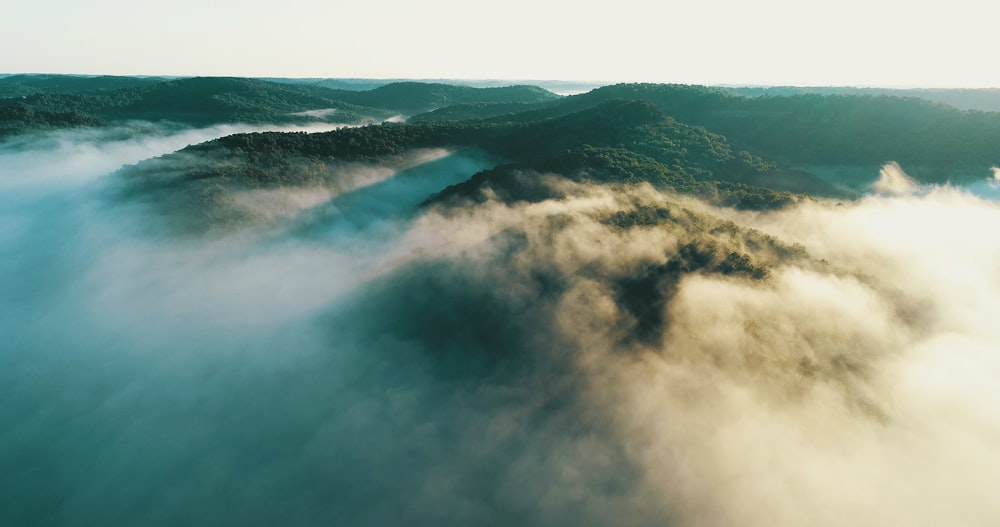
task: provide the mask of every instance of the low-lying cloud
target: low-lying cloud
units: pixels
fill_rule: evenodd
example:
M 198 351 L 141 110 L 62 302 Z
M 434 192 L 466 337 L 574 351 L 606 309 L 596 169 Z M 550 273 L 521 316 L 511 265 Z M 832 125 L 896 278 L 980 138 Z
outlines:
M 247 124 L 225 124 L 193 129 L 170 124 L 135 122 L 130 127 L 92 128 L 46 132 L 6 138 L 0 149 L 0 164 L 4 169 L 3 177 L 0 181 L 0 189 L 23 188 L 38 188 L 48 184 L 59 186 L 89 182 L 122 166 L 175 151 L 190 145 L 200 143 L 231 134 L 266 131 L 289 131 L 318 132 L 336 129 L 346 125 L 329 124 L 264 126 Z
M 872 189 L 876 192 L 891 195 L 906 195 L 914 192 L 919 188 L 919 184 L 913 179 L 905 173 L 898 163 L 894 162 L 889 162 L 881 168 L 878 180 L 872 184 Z
M 1000 374 L 995 350 L 1000 338 L 992 314 L 998 312 L 1000 236 L 982 227 L 998 220 L 999 207 L 955 188 L 935 188 L 918 197 L 869 197 L 848 205 L 813 204 L 763 216 L 731 215 L 736 221 L 801 245 L 822 264 L 779 266 L 768 288 L 703 277 L 688 278 L 670 308 L 672 328 L 661 349 L 623 381 L 641 412 L 625 419 L 644 437 L 641 457 L 661 461 L 664 473 L 655 477 L 696 525 L 828 525 L 943 524 L 988 525 L 1000 518 L 1000 511 L 988 496 L 990 474 L 1000 470 L 996 395 L 989 380 Z M 684 410 L 692 399 L 698 412 Z
M 645 187 L 610 188 L 558 183 L 566 199 L 517 206 L 491 201 L 472 208 L 414 208 L 446 180 L 480 168 L 483 158 L 450 154 L 330 195 L 245 196 L 248 207 L 279 207 L 286 229 L 151 240 L 127 225 L 153 218 L 107 204 L 100 173 L 130 161 L 116 149 L 75 145 L 33 157 L 0 157 L 20 175 L 0 204 L 0 249 L 13 257 L 0 261 L 0 360 L 0 467 L 7 475 L 0 524 L 62 524 L 629 525 L 994 525 L 1000 518 L 989 484 L 1000 468 L 998 329 L 991 319 L 1000 311 L 1000 235 L 982 226 L 1000 222 L 998 205 L 949 186 L 869 196 L 852 203 L 805 202 L 787 210 L 762 214 L 722 210 Z M 72 173 L 69 157 L 94 154 L 89 175 Z

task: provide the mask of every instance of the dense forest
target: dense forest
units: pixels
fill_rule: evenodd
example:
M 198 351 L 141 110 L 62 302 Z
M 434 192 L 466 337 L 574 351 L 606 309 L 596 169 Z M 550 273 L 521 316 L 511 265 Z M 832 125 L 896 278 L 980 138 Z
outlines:
M 902 88 L 848 87 L 803 87 L 785 86 L 763 87 L 726 87 L 727 90 L 738 95 L 750 97 L 771 96 L 789 96 L 807 94 L 836 95 L 887 96 L 910 98 L 917 98 L 949 105 L 961 110 L 971 110 L 995 112 L 1000 110 L 1000 88 Z
M 1000 113 L 960 110 L 942 103 L 885 92 L 840 93 L 776 88 L 772 91 L 663 84 L 616 84 L 564 97 L 534 86 L 474 87 L 438 83 L 391 82 L 364 89 L 345 89 L 314 79 L 276 81 L 240 78 L 159 79 L 119 77 L 11 76 L 0 79 L 8 93 L 34 93 L 0 99 L 0 135 L 140 121 L 202 126 L 219 123 L 331 123 L 365 125 L 318 134 L 260 133 L 226 137 L 121 171 L 122 189 L 131 196 L 145 188 L 175 187 L 193 196 L 212 196 L 213 207 L 226 201 L 217 198 L 239 188 L 321 187 L 343 162 L 376 167 L 394 166 L 415 149 L 475 149 L 497 160 L 492 168 L 469 174 L 468 180 L 427 196 L 426 205 L 495 196 L 509 201 L 539 200 L 558 195 L 554 187 L 539 182 L 554 174 L 571 181 L 610 184 L 647 184 L 741 209 L 777 209 L 808 195 L 849 199 L 864 192 L 872 174 L 888 161 L 896 161 L 921 182 L 980 180 L 1000 159 Z
M 819 167 L 858 167 L 869 172 L 887 161 L 894 160 L 910 168 L 912 174 L 924 180 L 939 182 L 979 177 L 997 160 L 996 153 L 1000 144 L 1000 113 L 963 110 L 917 98 L 882 95 L 827 95 L 808 93 L 783 96 L 744 97 L 722 88 L 680 85 L 624 84 L 599 88 L 587 93 L 545 103 L 512 107 L 506 104 L 461 105 L 415 116 L 411 121 L 420 122 L 477 119 L 500 121 L 552 118 L 613 99 L 641 100 L 653 104 L 665 114 L 685 123 L 704 127 L 725 137 L 735 146 L 806 171 Z
M 276 82 L 242 78 L 191 78 L 155 81 L 138 77 L 132 84 L 125 78 L 99 78 L 13 76 L 0 79 L 0 88 L 7 80 L 7 98 L 0 98 L 1 134 L 8 135 L 57 126 L 67 126 L 74 122 L 65 116 L 72 114 L 81 125 L 142 120 L 200 126 L 223 123 L 300 124 L 315 122 L 350 124 L 381 122 L 396 115 L 421 112 L 442 106 L 475 102 L 528 103 L 557 99 L 556 95 L 537 87 L 521 86 L 478 88 L 440 84 L 410 83 L 389 84 L 367 91 L 335 89 L 309 83 Z
M 745 151 L 734 151 L 724 137 L 668 118 L 650 103 L 631 100 L 614 100 L 552 119 L 525 120 L 520 117 L 509 122 L 472 121 L 433 123 L 387 123 L 320 133 L 259 133 L 231 135 L 121 170 L 122 191 L 131 196 L 170 187 L 196 199 L 207 199 L 211 208 L 227 202 L 225 195 L 242 190 L 323 187 L 344 163 L 361 163 L 374 167 L 393 165 L 410 150 L 437 148 L 450 150 L 475 148 L 501 161 L 495 168 L 470 175 L 469 180 L 428 197 L 427 204 L 458 204 L 466 200 L 481 201 L 487 191 L 508 202 L 537 201 L 560 196 L 552 186 L 539 183 L 542 175 L 556 174 L 571 181 L 607 184 L 650 184 L 660 189 L 698 196 L 722 205 L 759 210 L 781 207 L 795 201 L 792 194 L 784 190 L 781 182 L 798 174 Z M 760 183 L 775 180 L 769 188 Z
M 151 85 L 169 79 L 160 77 L 109 76 L 105 75 L 99 76 L 36 74 L 20 74 L 16 75 L 0 76 L 0 99 L 4 98 L 25 97 L 31 95 L 44 93 L 61 94 L 110 91 Z

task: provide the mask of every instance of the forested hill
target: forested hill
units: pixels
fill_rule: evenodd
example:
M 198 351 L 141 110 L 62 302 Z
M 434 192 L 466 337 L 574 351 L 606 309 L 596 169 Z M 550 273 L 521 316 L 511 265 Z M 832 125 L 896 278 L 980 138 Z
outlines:
M 365 91 L 338 90 L 337 98 L 359 105 L 390 109 L 406 115 L 427 111 L 446 106 L 474 103 L 517 104 L 527 104 L 558 100 L 559 96 L 538 87 L 525 85 L 483 88 L 436 83 L 406 82 L 396 82 Z
M 477 88 L 439 84 L 404 83 L 392 84 L 367 91 L 338 90 L 314 85 L 241 78 L 190 78 L 153 82 L 139 79 L 140 85 L 111 90 L 65 92 L 73 86 L 80 89 L 99 86 L 98 81 L 84 82 L 74 77 L 58 76 L 50 81 L 51 91 L 0 100 L 0 135 L 8 135 L 36 129 L 138 120 L 170 122 L 198 126 L 221 123 L 266 123 L 271 124 L 321 122 L 353 124 L 381 121 L 397 115 L 427 110 L 438 106 L 472 101 L 528 103 L 556 99 L 556 95 L 537 87 L 517 86 L 498 88 Z M 41 87 L 43 79 L 26 76 Z M 101 85 L 113 86 L 112 78 Z
M 199 126 L 234 122 L 280 124 L 318 122 L 356 124 L 380 122 L 402 114 L 412 122 L 478 122 L 482 125 L 538 123 L 621 99 L 644 101 L 680 123 L 703 127 L 724 137 L 734 150 L 752 152 L 800 172 L 814 174 L 847 191 L 857 191 L 859 183 L 889 160 L 901 163 L 911 175 L 925 182 L 961 181 L 983 177 L 991 166 L 1000 164 L 1000 113 L 965 111 L 919 98 L 888 95 L 803 93 L 775 88 L 777 95 L 746 97 L 729 88 L 660 84 L 621 84 L 602 87 L 583 94 L 561 97 L 535 86 L 480 88 L 437 83 L 397 82 L 362 91 L 326 88 L 315 82 L 278 82 L 241 78 L 194 78 L 159 81 L 126 77 L 12 76 L 0 80 L 57 92 L 89 86 L 101 90 L 72 93 L 43 93 L 0 100 L 0 137 L 38 129 L 96 125 L 136 120 L 168 122 Z M 103 89 L 134 80 L 141 85 L 115 89 Z
M 42 93 L 53 93 L 60 94 L 108 91 L 151 85 L 168 79 L 157 77 L 110 76 L 55 75 L 51 74 L 19 74 L 0 77 L 0 99 L 5 98 L 22 97 Z
M 40 127 L 92 126 L 134 120 L 163 121 L 194 125 L 234 122 L 260 123 L 327 122 L 360 124 L 381 122 L 400 114 L 440 106 L 444 108 L 414 116 L 406 124 L 390 123 L 322 134 L 248 134 L 224 138 L 121 172 L 129 190 L 139 192 L 151 181 L 176 183 L 183 193 L 210 183 L 218 189 L 319 185 L 344 162 L 390 167 L 413 149 L 473 147 L 494 157 L 497 165 L 426 198 L 434 202 L 480 199 L 487 194 L 514 201 L 553 197 L 551 187 L 537 184 L 543 174 L 556 174 L 569 180 L 608 183 L 648 182 L 660 188 L 700 196 L 722 205 L 758 209 L 780 207 L 794 200 L 793 193 L 848 198 L 862 193 L 884 162 L 896 161 L 920 181 L 941 182 L 985 177 L 992 166 L 1000 165 L 1000 113 L 970 112 L 919 99 L 886 96 L 801 94 L 786 96 L 744 97 L 722 88 L 680 85 L 624 84 L 602 87 L 580 95 L 560 97 L 537 87 L 476 88 L 432 83 L 396 82 L 365 91 L 339 90 L 314 85 L 240 78 L 188 78 L 114 90 L 66 94 L 50 93 L 0 100 L 0 134 L 13 134 Z M 158 171 L 169 165 L 170 179 L 158 178 Z M 171 160 L 186 159 L 181 168 Z
M 807 94 L 834 95 L 873 95 L 917 98 L 946 104 L 961 110 L 1000 111 L 1000 88 L 904 88 L 850 87 L 810 87 L 775 86 L 771 87 L 727 87 L 726 90 L 736 94 L 749 97 L 770 96 L 783 96 Z
M 726 89 L 683 85 L 622 84 L 599 88 L 587 93 L 547 102 L 526 105 L 494 104 L 461 105 L 415 116 L 413 122 L 434 122 L 461 119 L 481 119 L 491 122 L 511 122 L 552 118 L 611 100 L 624 98 L 649 102 L 665 114 L 687 124 L 701 126 L 725 136 L 736 148 L 749 150 L 806 171 L 818 167 L 856 167 L 867 172 L 890 160 L 899 161 L 921 180 L 937 182 L 980 176 L 1000 160 L 1000 113 L 965 111 L 921 99 L 890 96 L 805 94 L 784 96 L 742 97 Z
M 3 106 L 21 105 L 40 112 L 76 112 L 107 121 L 145 120 L 150 121 L 166 121 L 194 125 L 203 125 L 228 122 L 271 123 L 302 122 L 316 119 L 296 113 L 320 109 L 332 109 L 331 115 L 344 122 L 356 122 L 367 117 L 377 119 L 392 116 L 390 111 L 361 107 L 338 100 L 335 91 L 317 87 L 283 84 L 244 78 L 188 78 L 111 91 L 64 94 L 38 94 L 18 99 L 0 101 Z
M 240 218 L 232 196 L 246 191 L 336 186 L 347 165 L 372 167 L 395 167 L 409 152 L 421 149 L 476 149 L 497 160 L 495 168 L 469 175 L 468 181 L 424 195 L 428 203 L 456 204 L 482 200 L 488 193 L 508 202 L 537 201 L 560 196 L 560 191 L 543 181 L 557 176 L 571 181 L 604 184 L 628 184 L 647 183 L 664 190 L 698 196 L 718 204 L 740 208 L 765 209 L 786 206 L 796 198 L 782 189 L 790 179 L 806 186 L 809 174 L 798 174 L 749 153 L 734 150 L 723 137 L 699 127 L 691 127 L 666 116 L 648 102 L 615 100 L 553 119 L 500 123 L 477 121 L 442 123 L 387 123 L 320 133 L 266 133 L 238 134 L 186 148 L 180 152 L 125 168 L 117 174 L 121 195 L 133 198 L 156 195 L 148 201 L 188 209 L 186 230 L 210 229 L 219 217 L 231 222 Z

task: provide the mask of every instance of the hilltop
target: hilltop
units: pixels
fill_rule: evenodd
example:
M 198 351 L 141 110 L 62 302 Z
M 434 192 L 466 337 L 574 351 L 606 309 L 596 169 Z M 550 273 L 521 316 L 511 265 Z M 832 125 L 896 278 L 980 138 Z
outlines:
M 257 79 L 220 77 L 200 77 L 157 81 L 143 78 L 80 78 L 69 76 L 17 76 L 0 79 L 10 86 L 34 86 L 30 94 L 0 100 L 0 135 L 10 135 L 38 129 L 118 123 L 133 121 L 165 122 L 197 126 L 225 123 L 296 124 L 314 122 L 353 124 L 380 122 L 398 115 L 425 111 L 439 106 L 483 101 L 531 103 L 559 98 L 555 94 L 533 86 L 516 86 L 493 88 L 477 88 L 439 84 L 404 83 L 390 84 L 366 91 L 340 90 L 307 83 L 275 82 Z
M 793 195 L 781 189 L 780 179 L 789 177 L 788 170 L 748 152 L 734 150 L 723 137 L 701 128 L 685 125 L 665 115 L 648 102 L 615 100 L 556 118 L 517 122 L 387 123 L 320 133 L 257 133 L 233 135 L 199 145 L 122 170 L 118 175 L 127 196 L 168 192 L 203 204 L 195 207 L 216 218 L 233 193 L 264 189 L 319 188 L 334 184 L 345 162 L 373 167 L 394 166 L 409 152 L 420 149 L 453 150 L 475 148 L 498 161 L 494 168 L 468 175 L 468 180 L 426 196 L 426 204 L 454 206 L 492 194 L 508 202 L 543 200 L 561 195 L 553 187 L 539 183 L 543 174 L 558 174 L 569 181 L 608 184 L 632 184 L 647 183 L 663 190 L 698 196 L 723 205 L 756 209 L 781 207 L 794 201 Z M 194 225 L 195 230 L 213 228 L 210 219 Z M 772 189 L 762 185 L 773 179 Z M 229 222 L 234 214 L 222 214 Z
M 512 122 L 553 118 L 616 99 L 647 101 L 663 113 L 689 125 L 700 126 L 726 137 L 735 148 L 754 152 L 795 169 L 820 175 L 833 184 L 846 185 L 856 191 L 856 181 L 830 181 L 830 171 L 869 174 L 888 161 L 896 161 L 907 167 L 911 175 L 928 182 L 960 181 L 982 177 L 997 160 L 996 153 L 1000 147 L 1000 113 L 968 111 L 914 97 L 805 93 L 747 98 L 727 89 L 701 86 L 646 84 L 618 84 L 557 100 L 531 104 L 469 104 L 443 108 L 411 118 L 412 122 L 441 122 L 459 120 L 481 120 L 489 122 Z

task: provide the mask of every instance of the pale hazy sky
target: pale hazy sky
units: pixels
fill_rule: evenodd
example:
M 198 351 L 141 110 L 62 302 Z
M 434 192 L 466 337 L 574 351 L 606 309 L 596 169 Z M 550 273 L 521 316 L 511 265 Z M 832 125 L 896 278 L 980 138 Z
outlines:
M 140 0 L 6 0 L 0 24 L 0 72 L 53 72 L 99 74 L 210 75 L 317 77 L 551 79 L 606 81 L 645 81 L 714 84 L 754 84 L 1000 87 L 1000 68 L 996 67 L 997 34 L 995 8 L 983 0 L 959 0 L 930 4 L 893 0 L 793 1 L 789 0 L 660 2 L 628 0 L 601 3 L 554 0 L 510 0 L 486 3 L 452 0 L 372 0 L 349 2 L 322 0 L 179 0 L 151 2 Z

